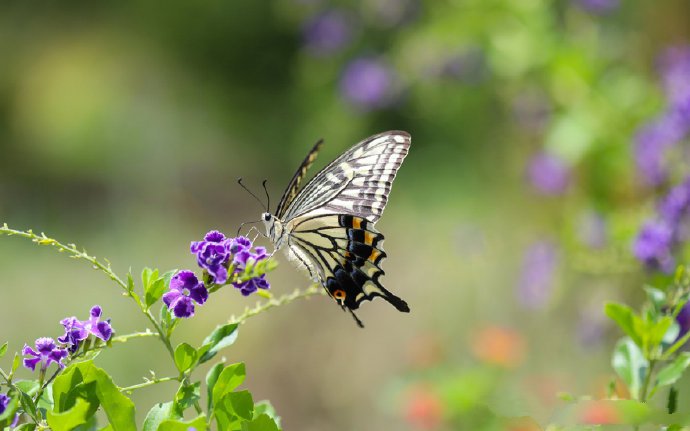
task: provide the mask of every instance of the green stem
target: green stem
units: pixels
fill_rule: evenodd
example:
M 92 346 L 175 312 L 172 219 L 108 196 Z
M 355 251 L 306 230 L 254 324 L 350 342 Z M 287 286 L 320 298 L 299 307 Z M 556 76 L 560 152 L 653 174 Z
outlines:
M 246 308 L 244 312 L 238 317 L 232 316 L 228 323 L 237 324 L 242 324 L 248 319 L 272 308 L 290 303 L 298 299 L 311 297 L 318 294 L 325 295 L 325 290 L 320 288 L 319 284 L 313 284 L 304 290 L 296 289 L 291 293 L 283 295 L 277 298 L 272 298 L 262 303 L 258 303 L 254 308 Z
M 652 373 L 653 375 L 655 364 L 656 366 L 657 360 L 652 358 L 649 363 L 649 368 L 644 381 L 643 385 L 641 389 L 640 400 L 642 403 L 646 402 L 648 398 L 647 393 L 651 379 Z
M 179 377 L 174 377 L 170 377 L 154 378 L 155 379 L 145 381 L 145 382 L 138 384 L 126 387 L 118 388 L 122 392 L 130 392 L 139 389 L 154 385 L 160 383 L 170 381 L 179 381 Z

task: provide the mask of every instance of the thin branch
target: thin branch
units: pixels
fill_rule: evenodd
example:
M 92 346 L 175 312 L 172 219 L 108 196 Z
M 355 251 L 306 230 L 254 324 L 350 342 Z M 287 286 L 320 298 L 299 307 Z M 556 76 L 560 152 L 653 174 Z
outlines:
M 255 307 L 251 308 L 246 308 L 242 314 L 236 317 L 233 315 L 227 323 L 241 324 L 251 317 L 255 316 L 272 308 L 287 304 L 299 299 L 306 298 L 316 295 L 324 295 L 326 291 L 317 284 L 313 284 L 304 290 L 297 289 L 291 293 L 283 295 L 277 298 L 271 298 L 266 301 L 257 303 Z
M 160 383 L 170 381 L 179 381 L 179 378 L 171 376 L 169 377 L 156 378 L 150 379 L 146 379 L 146 381 L 142 383 L 126 387 L 118 388 L 122 392 L 130 392 L 134 390 L 143 388 L 154 385 Z

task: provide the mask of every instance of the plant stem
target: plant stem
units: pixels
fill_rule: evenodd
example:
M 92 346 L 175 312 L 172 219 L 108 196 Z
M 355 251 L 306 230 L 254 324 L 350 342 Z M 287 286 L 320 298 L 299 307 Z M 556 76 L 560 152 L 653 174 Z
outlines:
M 646 402 L 648 397 L 647 393 L 651 379 L 657 360 L 652 358 L 649 363 L 649 368 L 644 381 L 643 385 L 641 389 L 640 400 L 642 403 Z
M 252 317 L 270 309 L 276 307 L 290 303 L 298 299 L 311 297 L 318 294 L 325 295 L 325 290 L 320 288 L 319 284 L 313 284 L 304 290 L 296 289 L 291 293 L 283 295 L 277 298 L 270 299 L 262 303 L 260 302 L 253 308 L 246 308 L 244 312 L 238 317 L 232 316 L 228 323 L 241 324 L 251 317 Z
M 169 377 L 155 378 L 151 380 L 148 380 L 142 383 L 126 387 L 118 388 L 122 392 L 130 392 L 134 390 L 140 389 L 160 383 L 170 381 L 179 381 L 179 378 L 171 376 Z

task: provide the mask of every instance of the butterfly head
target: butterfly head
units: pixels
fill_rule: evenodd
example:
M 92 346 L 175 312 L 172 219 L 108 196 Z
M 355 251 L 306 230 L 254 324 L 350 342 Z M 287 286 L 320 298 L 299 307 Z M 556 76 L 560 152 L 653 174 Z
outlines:
M 271 240 L 278 248 L 282 245 L 280 240 L 282 236 L 283 230 L 282 224 L 278 218 L 268 212 L 264 212 L 261 217 L 266 229 L 266 234 Z

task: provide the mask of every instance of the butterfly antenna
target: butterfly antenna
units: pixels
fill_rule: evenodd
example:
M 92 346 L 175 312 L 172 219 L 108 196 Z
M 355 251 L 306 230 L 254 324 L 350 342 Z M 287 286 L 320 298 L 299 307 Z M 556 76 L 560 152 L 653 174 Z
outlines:
M 354 312 L 353 310 L 348 308 L 348 310 L 354 319 L 357 324 L 360 328 L 364 328 L 364 326 L 362 322 L 357 316 Z
M 270 196 L 267 190 L 266 183 L 267 183 L 267 179 L 264 179 L 262 183 L 267 199 L 266 210 L 266 212 L 270 212 Z
M 245 186 L 242 182 L 242 178 L 240 176 L 237 181 L 239 185 L 243 188 L 259 202 L 262 207 L 263 207 L 263 204 L 259 198 Z
M 259 223 L 262 221 L 260 220 L 258 221 L 253 221 L 245 222 L 241 223 L 239 227 L 237 232 L 237 236 L 239 236 L 242 229 L 244 225 L 249 224 L 255 223 Z

